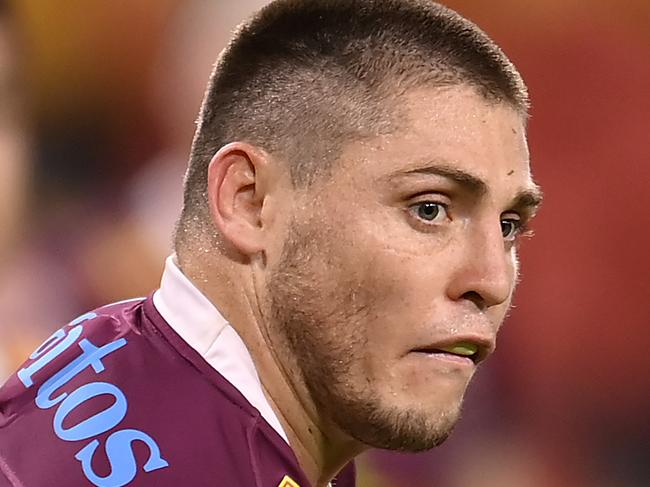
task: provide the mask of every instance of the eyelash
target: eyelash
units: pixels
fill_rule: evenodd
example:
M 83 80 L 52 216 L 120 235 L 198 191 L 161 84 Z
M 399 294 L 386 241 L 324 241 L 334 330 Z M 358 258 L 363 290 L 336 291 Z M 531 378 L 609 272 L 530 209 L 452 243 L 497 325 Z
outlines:
M 435 205 L 443 209 L 449 220 L 449 205 L 440 201 L 430 200 L 424 200 L 410 205 L 408 208 L 409 212 L 417 219 L 419 223 L 430 228 L 435 227 L 440 225 L 440 223 L 432 223 L 433 220 L 426 220 L 419 214 L 419 210 L 425 205 Z M 510 237 L 504 237 L 505 242 L 515 242 L 524 237 L 532 237 L 533 233 L 529 226 L 528 222 L 520 219 L 512 218 L 502 218 L 500 222 L 510 222 L 513 224 L 514 228 Z M 437 217 L 437 213 L 433 218 Z
M 501 222 L 508 221 L 506 222 L 511 222 L 514 224 L 514 228 L 512 237 L 504 237 L 505 242 L 514 242 L 518 241 L 521 237 L 531 237 L 532 235 L 528 222 L 520 220 L 510 218 L 506 218 L 501 220 Z

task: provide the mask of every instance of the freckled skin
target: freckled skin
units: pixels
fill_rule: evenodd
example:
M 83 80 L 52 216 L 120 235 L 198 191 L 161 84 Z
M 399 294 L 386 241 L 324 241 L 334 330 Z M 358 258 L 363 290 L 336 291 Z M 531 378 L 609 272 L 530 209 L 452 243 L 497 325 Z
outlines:
M 494 339 L 509 307 L 516 280 L 517 266 L 515 247 L 503 238 L 500 222 L 516 192 L 532 186 L 522 117 L 508 106 L 488 103 L 469 87 L 458 87 L 423 90 L 410 94 L 401 106 L 406 118 L 398 132 L 346 146 L 330 177 L 309 188 L 288 194 L 285 231 L 276 247 L 283 252 L 267 253 L 269 274 L 259 292 L 267 301 L 266 311 L 276 354 L 294 358 L 287 361 L 296 389 L 306 386 L 314 402 L 334 426 L 361 443 L 371 446 L 415 451 L 433 447 L 446 439 L 458 417 L 463 396 L 475 368 L 414 353 L 412 349 L 471 332 Z M 396 181 L 390 178 L 394 173 L 418 168 L 438 159 L 485 181 L 488 191 L 480 197 L 466 194 L 455 184 L 437 175 L 420 175 Z M 413 204 L 442 199 L 449 207 L 448 219 L 432 226 L 419 219 Z

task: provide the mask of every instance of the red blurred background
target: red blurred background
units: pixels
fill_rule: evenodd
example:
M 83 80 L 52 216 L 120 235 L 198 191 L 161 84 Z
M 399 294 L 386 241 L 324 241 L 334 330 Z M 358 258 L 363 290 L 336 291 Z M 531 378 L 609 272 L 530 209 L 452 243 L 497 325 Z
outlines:
M 650 354 L 647 349 L 650 342 L 650 228 L 650 152 L 647 141 L 650 107 L 650 3 L 646 0 L 542 0 L 529 2 L 450 0 L 445 3 L 476 22 L 496 40 L 519 67 L 530 88 L 533 103 L 529 134 L 535 176 L 546 192 L 546 202 L 534 225 L 536 237 L 522 245 L 523 276 L 515 307 L 502 332 L 498 352 L 475 379 L 458 430 L 444 446 L 425 454 L 413 455 L 373 452 L 360 460 L 360 486 L 524 487 L 551 486 L 637 487 L 650 485 Z M 264 1 L 172 0 L 115 0 L 111 2 L 16 0 L 0 8 L 0 381 L 4 379 L 44 337 L 77 315 L 100 304 L 147 293 L 157 286 L 165 256 L 170 252 L 170 233 L 180 206 L 181 182 L 200 98 L 212 64 L 235 24 Z

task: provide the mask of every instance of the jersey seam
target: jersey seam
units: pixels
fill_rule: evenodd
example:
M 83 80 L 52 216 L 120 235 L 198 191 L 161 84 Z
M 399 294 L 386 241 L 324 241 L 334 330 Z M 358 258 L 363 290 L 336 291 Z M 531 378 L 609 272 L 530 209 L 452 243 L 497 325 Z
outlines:
M 256 487 L 261 487 L 261 481 L 259 469 L 254 457 L 253 438 L 253 434 L 257 431 L 258 427 L 259 419 L 259 415 L 253 422 L 248 429 L 247 434 L 247 439 L 249 446 L 249 459 L 253 471 Z
M 9 482 L 12 487 L 23 487 L 23 485 L 16 476 L 13 471 L 6 462 L 2 456 L 0 456 L 0 472 L 5 479 Z

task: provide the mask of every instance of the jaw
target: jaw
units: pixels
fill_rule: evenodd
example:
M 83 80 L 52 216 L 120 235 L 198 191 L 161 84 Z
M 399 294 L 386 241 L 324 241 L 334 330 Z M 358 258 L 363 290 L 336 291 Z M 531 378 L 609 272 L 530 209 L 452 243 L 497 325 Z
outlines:
M 334 387 L 312 389 L 317 410 L 324 416 L 330 436 L 349 445 L 356 445 L 356 449 L 377 448 L 405 451 L 423 451 L 439 445 L 449 436 L 460 415 L 462 400 L 469 378 L 466 372 L 452 370 L 451 374 L 441 372 L 429 375 L 428 379 L 422 380 L 422 374 L 418 375 L 412 364 L 403 362 L 381 374 L 385 380 L 377 379 L 368 382 L 363 375 L 350 374 L 341 381 L 330 382 Z M 403 377 L 412 376 L 410 382 Z

